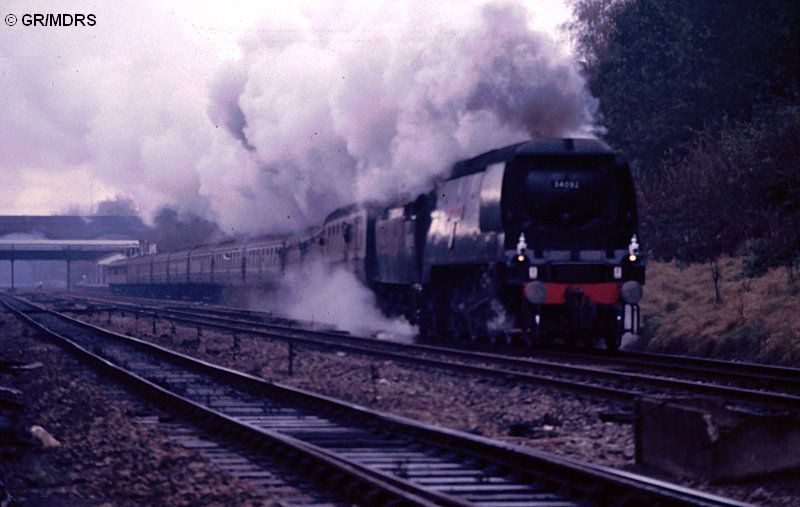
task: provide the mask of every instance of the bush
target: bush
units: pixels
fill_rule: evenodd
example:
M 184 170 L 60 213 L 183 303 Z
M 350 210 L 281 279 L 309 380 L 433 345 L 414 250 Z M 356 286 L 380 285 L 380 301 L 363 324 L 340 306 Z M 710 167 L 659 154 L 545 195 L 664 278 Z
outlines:
M 707 278 L 708 264 L 694 264 L 681 268 L 675 263 L 650 262 L 648 266 L 648 281 L 641 304 L 644 324 L 637 348 L 658 352 L 684 354 L 780 364 L 790 366 L 800 366 L 800 300 L 791 287 L 787 287 L 783 268 L 771 268 L 761 276 L 736 280 L 734 275 L 744 273 L 743 258 L 720 258 L 722 304 L 715 304 Z
M 749 359 L 758 356 L 762 344 L 768 334 L 765 330 L 763 325 L 760 321 L 756 320 L 739 327 L 734 328 L 724 336 L 715 346 L 712 356 L 730 359 Z
M 743 257 L 742 274 L 747 278 L 754 278 L 762 276 L 767 272 L 770 266 L 774 265 L 774 256 L 769 241 L 762 238 L 753 239 L 747 240 L 742 250 Z
M 787 266 L 791 280 L 796 260 L 800 255 L 800 106 L 768 107 L 760 111 L 752 121 L 723 125 L 719 131 L 712 129 L 701 135 L 686 157 L 665 162 L 659 169 L 640 175 L 639 182 L 642 236 L 646 239 L 651 256 L 661 259 L 675 258 L 690 262 L 706 262 L 720 256 L 741 253 L 747 258 L 746 276 L 757 276 L 770 267 Z

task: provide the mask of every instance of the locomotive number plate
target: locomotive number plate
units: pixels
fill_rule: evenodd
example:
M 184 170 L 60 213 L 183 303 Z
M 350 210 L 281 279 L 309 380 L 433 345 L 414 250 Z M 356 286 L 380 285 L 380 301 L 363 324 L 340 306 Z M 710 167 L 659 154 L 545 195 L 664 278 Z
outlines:
M 559 189 L 567 189 L 571 190 L 580 188 L 580 182 L 576 181 L 560 180 L 552 180 L 552 187 Z

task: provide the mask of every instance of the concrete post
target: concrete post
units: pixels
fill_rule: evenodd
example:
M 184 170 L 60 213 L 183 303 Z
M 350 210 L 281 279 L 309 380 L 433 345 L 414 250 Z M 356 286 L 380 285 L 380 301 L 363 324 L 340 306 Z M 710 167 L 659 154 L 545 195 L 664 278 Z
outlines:
M 67 292 L 71 292 L 71 262 L 69 258 L 68 258 L 66 262 L 67 262 Z
M 11 289 L 15 289 L 15 277 L 14 260 L 13 257 L 10 261 L 11 265 Z

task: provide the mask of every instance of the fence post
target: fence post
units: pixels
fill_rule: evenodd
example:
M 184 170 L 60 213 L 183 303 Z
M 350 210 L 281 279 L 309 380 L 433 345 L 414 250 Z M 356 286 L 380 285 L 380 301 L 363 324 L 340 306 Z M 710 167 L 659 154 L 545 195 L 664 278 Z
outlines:
M 370 364 L 370 375 L 372 384 L 373 392 L 373 403 L 376 403 L 378 400 L 378 386 L 377 381 L 379 378 L 379 373 L 377 368 L 374 364 Z
M 288 341 L 288 375 L 291 376 L 293 375 L 293 364 L 295 356 L 294 346 L 292 341 Z

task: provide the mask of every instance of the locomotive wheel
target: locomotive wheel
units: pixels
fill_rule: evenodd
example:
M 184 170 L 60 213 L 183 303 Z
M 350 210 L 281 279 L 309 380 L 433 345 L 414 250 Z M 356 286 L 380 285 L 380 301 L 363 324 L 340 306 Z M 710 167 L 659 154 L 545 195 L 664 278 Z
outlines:
M 426 325 L 420 327 L 421 333 L 424 329 L 427 338 L 445 341 L 452 337 L 451 316 L 450 318 L 451 310 L 448 300 L 448 292 L 440 288 L 433 288 L 429 298 L 425 304 L 426 312 Z
M 490 333 L 490 340 L 493 345 L 497 345 L 509 347 L 513 346 L 515 342 L 514 337 L 511 331 L 505 330 L 500 331 L 494 331 Z
M 477 342 L 485 338 L 490 335 L 486 326 L 488 315 L 483 309 L 483 306 L 489 306 L 482 303 L 477 308 L 466 306 L 462 303 L 460 304 L 451 305 L 451 311 L 448 313 L 451 333 L 455 338 Z
M 464 310 L 464 305 L 456 298 L 451 298 L 450 302 L 450 306 L 447 313 L 448 328 L 451 335 L 456 339 L 467 339 L 471 338 L 471 335 L 469 327 L 466 321 L 466 316 Z
M 533 348 L 541 345 L 543 340 L 541 326 L 537 326 L 534 320 L 535 316 L 534 310 L 527 301 L 523 301 L 521 310 L 519 314 L 519 327 L 521 328 L 522 332 L 521 338 L 523 346 L 527 348 Z
M 444 319 L 447 328 L 444 335 L 449 335 L 457 339 L 465 339 L 475 342 L 488 339 L 489 335 L 488 323 L 495 314 L 491 304 L 495 297 L 494 278 L 491 270 L 475 271 L 471 275 L 463 276 L 456 283 L 452 283 L 452 279 L 444 281 L 441 285 L 442 299 L 447 303 L 440 305 L 446 309 L 443 316 L 438 312 Z
M 606 335 L 604 340 L 605 342 L 606 350 L 611 351 L 617 351 L 621 344 L 622 338 L 621 334 L 615 332 L 611 332 Z
M 608 324 L 605 327 L 604 339 L 606 350 L 611 351 L 617 351 L 621 345 L 623 332 L 624 332 L 623 325 L 621 322 L 616 320 L 616 315 L 612 315 L 608 320 Z
M 486 316 L 486 320 L 488 335 L 487 333 L 489 343 L 494 346 L 512 346 L 514 343 L 514 337 L 510 329 L 512 317 L 502 303 L 496 298 L 492 298 L 489 302 L 488 309 L 489 315 Z
M 578 340 L 576 336 L 573 331 L 569 331 L 564 337 L 564 342 L 567 347 L 571 349 L 573 349 L 577 348 Z
M 435 338 L 435 328 L 433 322 L 432 312 L 428 310 L 422 310 L 417 323 L 419 331 L 419 337 L 422 341 L 426 341 Z

